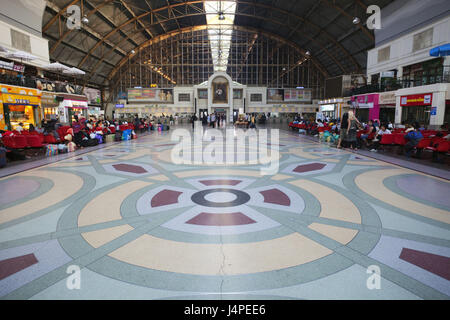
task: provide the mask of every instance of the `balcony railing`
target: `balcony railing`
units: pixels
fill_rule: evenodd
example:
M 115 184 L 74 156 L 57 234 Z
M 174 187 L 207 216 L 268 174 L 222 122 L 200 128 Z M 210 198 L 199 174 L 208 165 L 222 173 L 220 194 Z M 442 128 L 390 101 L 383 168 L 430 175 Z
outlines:
M 36 83 L 36 79 L 32 77 L 23 76 L 19 77 L 6 74 L 0 74 L 0 83 L 10 85 L 32 88 L 36 89 L 37 88 Z
M 365 94 L 372 93 L 377 93 L 382 92 L 395 91 L 400 89 L 416 87 L 435 84 L 442 83 L 450 83 L 450 66 L 445 66 L 444 71 L 441 75 L 421 77 L 417 79 L 405 79 L 399 78 L 386 81 L 383 83 L 379 83 L 362 86 L 348 90 L 344 92 L 344 96 L 352 96 Z

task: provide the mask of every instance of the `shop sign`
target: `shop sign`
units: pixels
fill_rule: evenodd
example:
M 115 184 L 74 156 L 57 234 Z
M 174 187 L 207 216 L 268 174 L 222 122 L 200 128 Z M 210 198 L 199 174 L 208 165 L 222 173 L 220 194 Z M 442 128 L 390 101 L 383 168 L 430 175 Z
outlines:
M 395 72 L 393 71 L 389 71 L 387 72 L 381 72 L 381 78 L 394 78 L 395 74 Z
M 83 93 L 83 87 L 78 85 L 70 84 L 66 82 L 50 81 L 52 80 L 42 79 L 36 79 L 36 86 L 39 90 L 43 91 L 52 92 L 64 93 L 73 94 L 77 94 L 82 95 Z
M 116 104 L 115 108 L 117 109 L 118 108 L 124 108 L 124 104 Z
M 430 113 L 431 116 L 436 116 L 437 114 L 437 107 L 432 107 Z
M 329 104 L 331 105 L 324 105 L 320 106 L 321 113 L 322 112 L 331 112 L 335 110 L 335 105 L 333 104 Z
M 45 107 L 56 107 L 60 104 L 55 101 L 55 96 L 52 94 L 47 93 L 43 93 L 41 99 L 42 106 L 43 105 L 45 105 Z
M 65 100 L 64 101 L 63 103 L 65 108 L 86 109 L 88 109 L 88 103 L 85 101 L 66 100 Z
M 20 65 L 13 62 L 8 62 L 0 60 L 0 68 L 2 69 L 9 70 L 17 72 L 22 73 L 25 71 L 25 67 L 24 65 Z
M 352 101 L 355 107 L 361 109 L 368 109 L 374 108 L 375 104 L 378 104 L 378 94 L 370 94 L 372 95 L 368 95 L 356 96 L 352 97 Z
M 26 105 L 40 105 L 40 98 L 35 96 L 28 96 L 9 94 L 3 94 L 3 101 L 5 104 Z
M 30 88 L 26 88 L 13 86 L 5 85 L 1 84 L 3 85 L 0 85 L 1 89 L 1 92 L 4 94 L 14 94 L 21 95 L 36 96 L 40 96 L 43 94 L 38 90 Z
M 416 95 L 402 96 L 400 105 L 403 107 L 414 106 L 428 106 L 432 104 L 432 94 L 430 93 L 428 94 L 422 94 Z
M 382 105 L 395 105 L 396 103 L 396 99 L 395 92 L 387 92 L 385 93 L 380 93 L 379 98 L 379 104 Z

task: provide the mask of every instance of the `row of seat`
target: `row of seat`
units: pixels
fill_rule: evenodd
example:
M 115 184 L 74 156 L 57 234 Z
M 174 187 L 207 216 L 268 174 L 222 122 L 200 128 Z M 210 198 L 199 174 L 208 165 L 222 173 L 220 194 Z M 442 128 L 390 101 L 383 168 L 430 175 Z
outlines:
M 450 142 L 442 138 L 436 136 L 439 131 L 433 130 L 425 130 L 421 132 L 424 137 L 419 143 L 416 147 L 416 149 L 421 150 L 427 149 L 428 150 L 441 153 L 446 153 L 450 152 Z M 392 134 L 384 134 L 380 142 L 381 145 L 402 146 L 406 145 L 407 141 L 405 138 L 405 129 L 395 129 Z M 313 124 L 310 125 L 289 123 L 289 127 L 294 128 L 308 130 L 314 130 L 317 126 Z M 327 126 L 318 128 L 318 132 L 331 131 L 331 128 Z M 376 137 L 376 132 L 373 132 L 369 135 L 368 140 L 372 140 Z M 365 131 L 358 131 L 357 135 L 358 139 Z M 442 132 L 445 137 L 449 132 Z
M 437 136 L 432 137 L 428 136 L 421 139 L 415 149 L 422 150 L 426 149 L 433 151 L 442 153 L 446 153 L 450 152 L 450 142 L 445 139 L 441 137 L 435 137 Z M 402 146 L 406 145 L 407 141 L 404 137 L 404 134 L 386 134 L 382 136 L 380 144 L 385 145 L 393 145 Z
M 41 148 L 44 146 L 44 142 L 41 136 L 39 135 L 16 135 L 12 136 L 5 136 L 1 139 L 5 147 L 9 149 L 15 149 L 36 148 Z
M 54 144 L 63 143 L 68 131 L 71 127 L 69 126 L 62 126 L 56 130 L 60 138 L 61 139 L 56 139 L 52 134 L 44 135 L 45 134 L 34 132 L 36 131 L 30 132 L 24 130 L 20 132 L 16 131 L 6 131 L 2 138 L 2 141 L 6 148 L 11 149 L 41 148 L 48 144 Z M 121 131 L 130 130 L 134 130 L 134 125 L 121 125 L 119 128 Z M 115 134 L 116 130 L 115 126 L 110 126 L 109 128 L 112 134 Z M 105 128 L 103 128 L 103 133 L 107 135 L 108 130 Z M 96 132 L 94 129 L 89 132 Z
M 331 131 L 332 129 L 332 128 L 326 125 L 323 127 L 319 127 L 315 124 L 306 125 L 306 124 L 295 123 L 291 122 L 288 126 L 294 129 L 296 128 L 298 129 L 309 130 L 313 130 L 318 129 L 316 130 L 320 133 L 327 131 Z

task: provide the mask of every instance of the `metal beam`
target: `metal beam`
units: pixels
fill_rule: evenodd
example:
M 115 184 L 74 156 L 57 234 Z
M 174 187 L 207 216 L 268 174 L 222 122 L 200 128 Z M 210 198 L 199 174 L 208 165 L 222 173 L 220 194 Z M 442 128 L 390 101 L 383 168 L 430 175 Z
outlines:
M 133 17 L 134 18 L 136 18 L 136 14 L 134 12 L 123 0 L 119 0 L 119 1 L 124 7 Z M 151 38 L 155 37 L 154 36 L 152 32 L 147 28 L 145 26 L 142 21 L 138 20 L 137 20 L 139 24 L 150 37 Z
M 82 25 L 82 29 L 87 33 L 98 40 L 102 41 L 103 39 L 102 35 L 101 35 L 95 31 L 91 28 L 85 25 Z M 56 14 L 58 15 L 61 11 L 66 9 L 61 9 L 57 6 L 52 3 L 48 2 L 47 5 L 48 7 L 58 13 Z M 112 48 L 114 48 L 115 44 L 110 41 L 104 41 L 105 43 L 106 44 Z M 124 55 L 128 54 L 123 50 L 119 48 L 116 48 L 116 52 L 117 51 L 123 55 Z M 65 34 L 62 39 L 57 39 L 58 45 L 61 44 L 62 40 L 68 35 L 68 32 L 66 36 Z M 50 53 L 53 53 L 56 49 L 57 45 L 53 45 L 51 49 Z M 45 33 L 46 36 L 51 37 L 53 37 L 47 33 Z
M 134 54 L 129 53 L 128 55 L 121 60 L 108 76 L 108 80 L 111 80 L 117 72 L 127 61 L 135 56 L 139 50 L 141 50 L 146 47 L 153 45 L 161 41 L 175 36 L 181 34 L 188 33 L 194 31 L 206 30 L 209 28 L 214 28 L 214 26 L 206 25 L 202 25 L 200 26 L 194 26 L 183 28 L 180 30 L 176 30 L 166 34 L 161 35 L 142 44 L 136 49 Z M 233 30 L 243 31 L 253 33 L 259 33 L 260 35 L 276 41 L 281 42 L 294 48 L 298 52 L 305 57 L 307 57 L 305 50 L 301 48 L 295 43 L 281 38 L 277 35 L 249 27 L 237 26 L 232 26 Z M 321 73 L 326 79 L 329 75 L 325 68 L 312 56 L 311 61 L 314 65 Z

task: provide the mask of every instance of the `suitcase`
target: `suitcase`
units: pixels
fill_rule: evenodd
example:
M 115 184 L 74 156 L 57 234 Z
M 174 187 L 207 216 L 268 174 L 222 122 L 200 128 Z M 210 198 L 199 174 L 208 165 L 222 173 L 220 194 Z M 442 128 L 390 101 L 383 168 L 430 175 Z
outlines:
M 58 154 L 61 154 L 68 153 L 68 149 L 66 145 L 62 144 L 59 144 L 58 147 Z
M 116 141 L 115 140 L 115 136 L 114 134 L 110 134 L 106 136 L 105 139 L 105 143 L 112 142 Z
M 47 156 L 45 157 L 50 157 L 58 154 L 58 147 L 56 145 L 50 144 L 48 146 L 47 144 L 45 155 Z
M 5 167 L 7 163 L 6 154 L 6 149 L 2 148 L 0 148 L 0 168 L 1 168 Z

